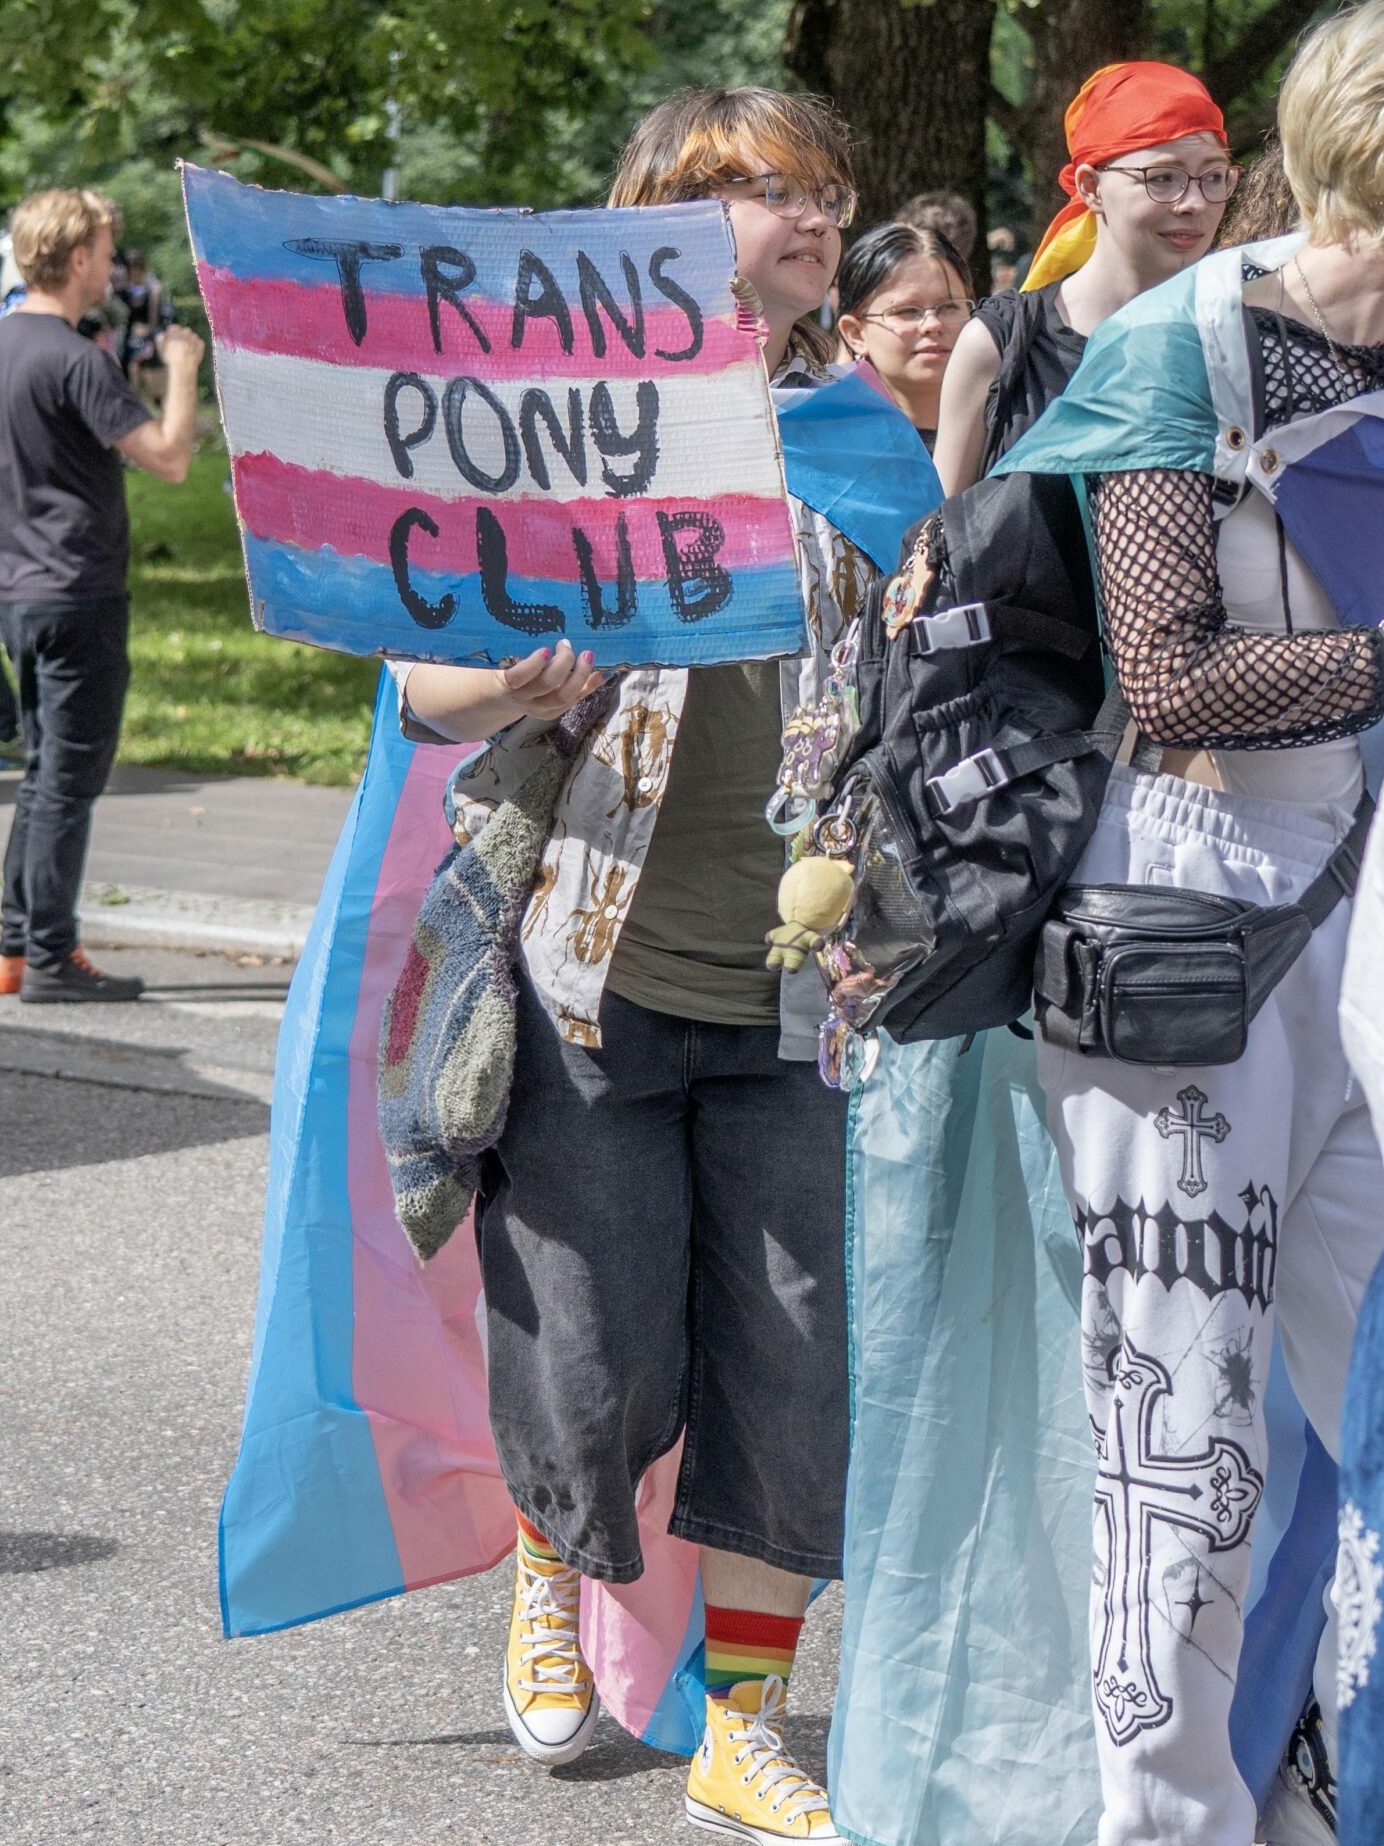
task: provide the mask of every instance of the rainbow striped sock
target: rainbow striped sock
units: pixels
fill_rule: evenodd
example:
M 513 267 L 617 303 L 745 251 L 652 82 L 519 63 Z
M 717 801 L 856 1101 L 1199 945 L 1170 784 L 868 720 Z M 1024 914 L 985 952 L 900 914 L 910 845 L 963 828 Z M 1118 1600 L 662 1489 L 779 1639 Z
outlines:
M 706 1606 L 705 1681 L 708 1696 L 725 1700 L 734 1686 L 776 1675 L 787 1685 L 804 1619 L 779 1616 L 753 1611 Z
M 560 1555 L 549 1542 L 522 1514 L 516 1513 L 519 1541 L 527 1557 L 540 1564 L 549 1565 L 561 1563 Z

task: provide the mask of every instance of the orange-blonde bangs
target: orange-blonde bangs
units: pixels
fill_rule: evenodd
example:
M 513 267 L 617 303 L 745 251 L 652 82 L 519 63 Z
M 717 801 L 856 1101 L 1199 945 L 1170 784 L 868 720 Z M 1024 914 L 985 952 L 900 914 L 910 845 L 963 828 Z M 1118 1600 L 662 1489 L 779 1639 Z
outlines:
M 814 189 L 835 183 L 854 190 L 849 129 L 828 99 L 747 86 L 736 90 L 686 89 L 673 94 L 640 121 L 622 152 L 608 200 L 611 206 L 643 206 L 695 200 L 726 179 L 767 172 L 782 173 Z

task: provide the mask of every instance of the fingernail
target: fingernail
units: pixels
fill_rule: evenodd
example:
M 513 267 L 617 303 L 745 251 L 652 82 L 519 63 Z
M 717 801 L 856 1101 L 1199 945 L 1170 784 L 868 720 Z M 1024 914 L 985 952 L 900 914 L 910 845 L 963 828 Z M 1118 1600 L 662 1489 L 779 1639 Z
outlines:
M 582 665 L 589 669 L 594 663 L 594 653 L 590 651 L 584 651 L 581 657 L 581 661 Z
M 552 657 L 552 650 L 546 647 L 544 647 L 540 652 L 542 659 L 546 661 Z

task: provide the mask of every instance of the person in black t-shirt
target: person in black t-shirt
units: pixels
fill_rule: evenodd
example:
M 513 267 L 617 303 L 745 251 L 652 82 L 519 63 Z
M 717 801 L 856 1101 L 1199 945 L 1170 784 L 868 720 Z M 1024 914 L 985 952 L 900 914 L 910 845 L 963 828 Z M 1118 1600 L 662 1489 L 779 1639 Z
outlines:
M 76 908 L 94 801 L 105 786 L 115 752 L 128 676 L 128 529 L 122 456 L 166 480 L 185 479 L 193 445 L 197 371 L 204 343 L 188 329 L 171 328 L 163 339 L 169 391 L 157 420 L 127 383 L 113 358 L 76 332 L 82 314 L 106 300 L 114 255 L 111 207 L 94 192 L 48 191 L 22 201 L 12 220 L 14 256 L 28 289 L 22 304 L 0 321 L 0 631 L 15 668 L 27 765 L 16 800 L 4 863 L 3 915 L 0 919 L 0 991 L 34 1002 L 136 999 L 141 981 L 107 976 L 94 969 L 78 945 Z

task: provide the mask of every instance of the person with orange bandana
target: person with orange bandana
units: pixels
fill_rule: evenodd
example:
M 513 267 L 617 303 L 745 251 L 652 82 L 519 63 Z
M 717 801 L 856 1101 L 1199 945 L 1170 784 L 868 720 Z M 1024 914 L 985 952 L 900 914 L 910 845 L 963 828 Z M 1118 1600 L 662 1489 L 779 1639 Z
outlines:
M 942 393 L 936 464 L 946 492 L 959 492 L 984 474 L 1066 387 L 1096 326 L 1131 299 L 1194 263 L 1210 249 L 1226 202 L 1235 190 L 1240 170 L 1229 157 L 1222 113 L 1199 79 L 1167 63 L 1136 61 L 1106 66 L 1087 79 L 1065 113 L 1069 159 L 1058 180 L 1070 202 L 1056 215 L 1042 239 L 1021 290 L 1006 290 L 984 301 L 956 343 Z

